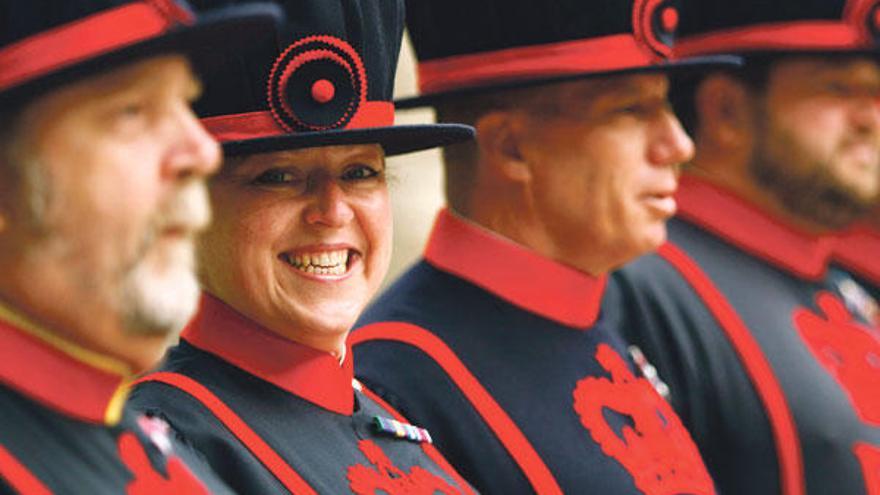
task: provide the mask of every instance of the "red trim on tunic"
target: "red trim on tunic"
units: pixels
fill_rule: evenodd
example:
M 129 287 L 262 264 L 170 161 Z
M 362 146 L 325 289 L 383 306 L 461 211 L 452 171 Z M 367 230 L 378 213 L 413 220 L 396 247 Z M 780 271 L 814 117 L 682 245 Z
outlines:
M 630 34 L 618 34 L 604 37 L 511 48 L 472 54 L 460 55 L 420 62 L 418 66 L 419 84 L 422 95 L 473 87 L 493 83 L 509 82 L 552 77 L 559 77 L 596 72 L 604 72 L 649 66 L 662 60 Z
M 0 477 L 14 489 L 22 495 L 51 495 L 51 491 L 32 473 L 20 462 L 0 444 Z
M 867 493 L 869 495 L 880 495 L 880 447 L 875 446 L 864 442 L 856 442 L 853 447 L 854 453 L 859 460 L 861 465 L 865 481 Z
M 201 119 L 202 123 L 211 135 L 221 143 L 225 142 L 294 135 L 281 126 L 270 111 L 258 111 L 246 113 L 216 116 Z M 395 109 L 393 103 L 381 101 L 369 101 L 362 104 L 349 123 L 339 129 L 350 130 L 393 126 L 395 118 Z
M 839 263 L 857 275 L 861 276 L 876 284 L 880 285 L 880 231 L 866 227 L 859 227 L 841 235 L 835 245 L 833 256 Z
M 352 346 L 369 341 L 382 340 L 400 342 L 417 348 L 426 354 L 443 369 L 493 432 L 523 473 L 538 495 L 562 495 L 562 491 L 549 469 L 520 429 L 451 349 L 437 337 L 424 329 L 408 323 L 395 322 L 393 323 L 378 323 L 365 326 L 353 333 L 350 339 Z
M 801 278 L 814 281 L 822 278 L 826 271 L 835 241 L 832 237 L 814 236 L 797 231 L 736 196 L 731 192 L 701 179 L 686 175 L 681 178 L 680 185 L 676 198 L 679 204 L 679 217 L 695 224 L 743 250 Z
M 135 384 L 150 382 L 162 383 L 176 388 L 190 395 L 206 407 L 276 478 L 280 483 L 292 493 L 298 495 L 318 495 L 294 469 L 290 466 L 255 432 L 247 425 L 243 419 L 239 416 L 211 391 L 200 383 L 184 375 L 167 372 L 158 372 L 150 374 L 139 380 Z
M 454 468 L 433 445 L 427 442 L 422 442 L 421 445 L 423 451 L 445 472 L 452 478 L 464 494 L 474 494 L 469 485 Z M 398 421 L 409 424 L 413 424 L 375 393 L 365 387 L 362 386 L 361 392 L 388 412 L 392 417 Z
M 176 8 L 173 12 L 164 12 L 150 2 L 137 2 L 107 10 L 73 22 L 48 30 L 16 42 L 0 50 L 0 91 L 118 49 L 159 36 L 180 23 L 193 23 L 191 14 Z
M 463 219 L 444 209 L 438 215 L 424 254 L 426 260 L 434 266 L 483 288 L 514 305 L 567 326 L 586 329 L 594 324 L 598 316 L 607 276 L 594 277 L 547 258 L 479 226 Z
M 716 319 L 739 356 L 769 418 L 774 437 L 780 472 L 780 482 L 783 495 L 803 495 L 805 491 L 800 443 L 795 423 L 783 390 L 765 355 L 745 324 L 732 306 L 707 275 L 688 255 L 671 243 L 667 243 L 658 250 L 658 254 L 671 264 L 693 288 Z
M 98 369 L 76 359 L 36 337 L 0 320 L 0 382 L 51 409 L 83 421 L 104 425 L 112 401 L 125 381 L 125 376 Z
M 341 366 L 337 357 L 332 355 L 289 340 L 266 329 L 242 315 L 218 299 L 206 293 L 202 298 L 198 312 L 182 334 L 182 338 L 192 345 L 282 389 L 330 411 L 350 416 L 353 412 L 354 394 L 352 387 L 353 367 L 350 351 Z
M 768 50 L 849 50 L 872 47 L 872 41 L 863 27 L 838 21 L 825 21 L 811 20 L 774 23 L 722 30 L 707 34 L 678 39 L 673 50 L 676 57 L 687 57 L 723 53 Z

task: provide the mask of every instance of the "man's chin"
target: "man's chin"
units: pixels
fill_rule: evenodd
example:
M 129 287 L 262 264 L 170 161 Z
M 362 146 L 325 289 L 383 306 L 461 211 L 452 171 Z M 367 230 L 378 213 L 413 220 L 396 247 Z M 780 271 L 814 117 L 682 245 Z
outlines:
M 137 274 L 130 279 L 127 288 L 123 292 L 122 308 L 125 315 L 127 331 L 134 334 L 170 338 L 180 331 L 192 317 L 197 309 L 200 295 L 199 285 L 194 275 L 187 269 L 161 275 Z

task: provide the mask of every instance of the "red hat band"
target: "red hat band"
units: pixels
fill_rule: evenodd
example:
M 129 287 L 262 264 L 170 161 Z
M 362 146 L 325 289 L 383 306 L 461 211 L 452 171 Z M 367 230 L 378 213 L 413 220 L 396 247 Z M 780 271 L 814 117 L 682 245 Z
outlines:
M 674 0 L 634 0 L 632 19 L 633 33 L 613 35 L 548 44 L 519 47 L 481 53 L 462 55 L 420 62 L 418 69 L 420 90 L 423 95 L 494 83 L 582 74 L 586 72 L 606 72 L 651 66 L 671 55 L 679 18 Z
M 394 125 L 394 107 L 392 102 L 367 101 L 367 76 L 363 62 L 356 50 L 343 40 L 330 36 L 310 36 L 291 44 L 276 60 L 269 75 L 267 93 L 269 111 L 212 117 L 201 119 L 207 129 L 221 142 L 235 141 L 307 132 L 317 132 L 338 129 L 358 129 Z
M 159 36 L 180 24 L 192 24 L 195 20 L 192 14 L 170 0 L 144 0 L 104 11 L 74 22 L 54 28 L 14 43 L 0 50 L 0 92 L 31 80 L 63 69 L 69 66 L 114 50 Z
M 829 51 L 861 50 L 875 48 L 880 40 L 880 0 L 850 0 L 845 7 L 843 18 L 839 21 L 817 20 L 792 21 L 762 24 L 723 30 L 681 39 L 675 44 L 674 55 L 678 57 L 723 53 L 736 53 L 752 51 L 770 51 L 783 50 L 806 51 L 812 50 Z

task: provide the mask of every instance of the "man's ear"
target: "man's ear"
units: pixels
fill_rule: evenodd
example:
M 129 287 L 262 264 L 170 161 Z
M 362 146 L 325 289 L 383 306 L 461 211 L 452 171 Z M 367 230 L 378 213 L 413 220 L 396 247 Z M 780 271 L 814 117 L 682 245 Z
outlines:
M 477 140 L 482 162 L 487 165 L 490 173 L 507 180 L 517 182 L 530 182 L 532 175 L 528 162 L 524 159 L 521 148 L 522 136 L 525 131 L 523 116 L 513 111 L 500 110 L 488 113 L 480 117 L 476 122 Z
M 753 110 L 749 91 L 743 83 L 728 75 L 719 73 L 710 75 L 697 88 L 695 101 L 699 124 L 698 137 L 701 142 L 719 149 L 740 149 L 744 146 L 748 145 L 753 133 Z

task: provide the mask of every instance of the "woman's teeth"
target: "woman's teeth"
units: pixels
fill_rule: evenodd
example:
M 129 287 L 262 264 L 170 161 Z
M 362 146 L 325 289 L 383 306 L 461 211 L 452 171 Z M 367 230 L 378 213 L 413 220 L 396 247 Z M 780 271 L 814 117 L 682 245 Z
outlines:
M 347 270 L 347 266 L 349 253 L 347 249 L 295 255 L 288 255 L 287 260 L 290 265 L 297 269 L 307 273 L 322 275 L 343 275 Z

